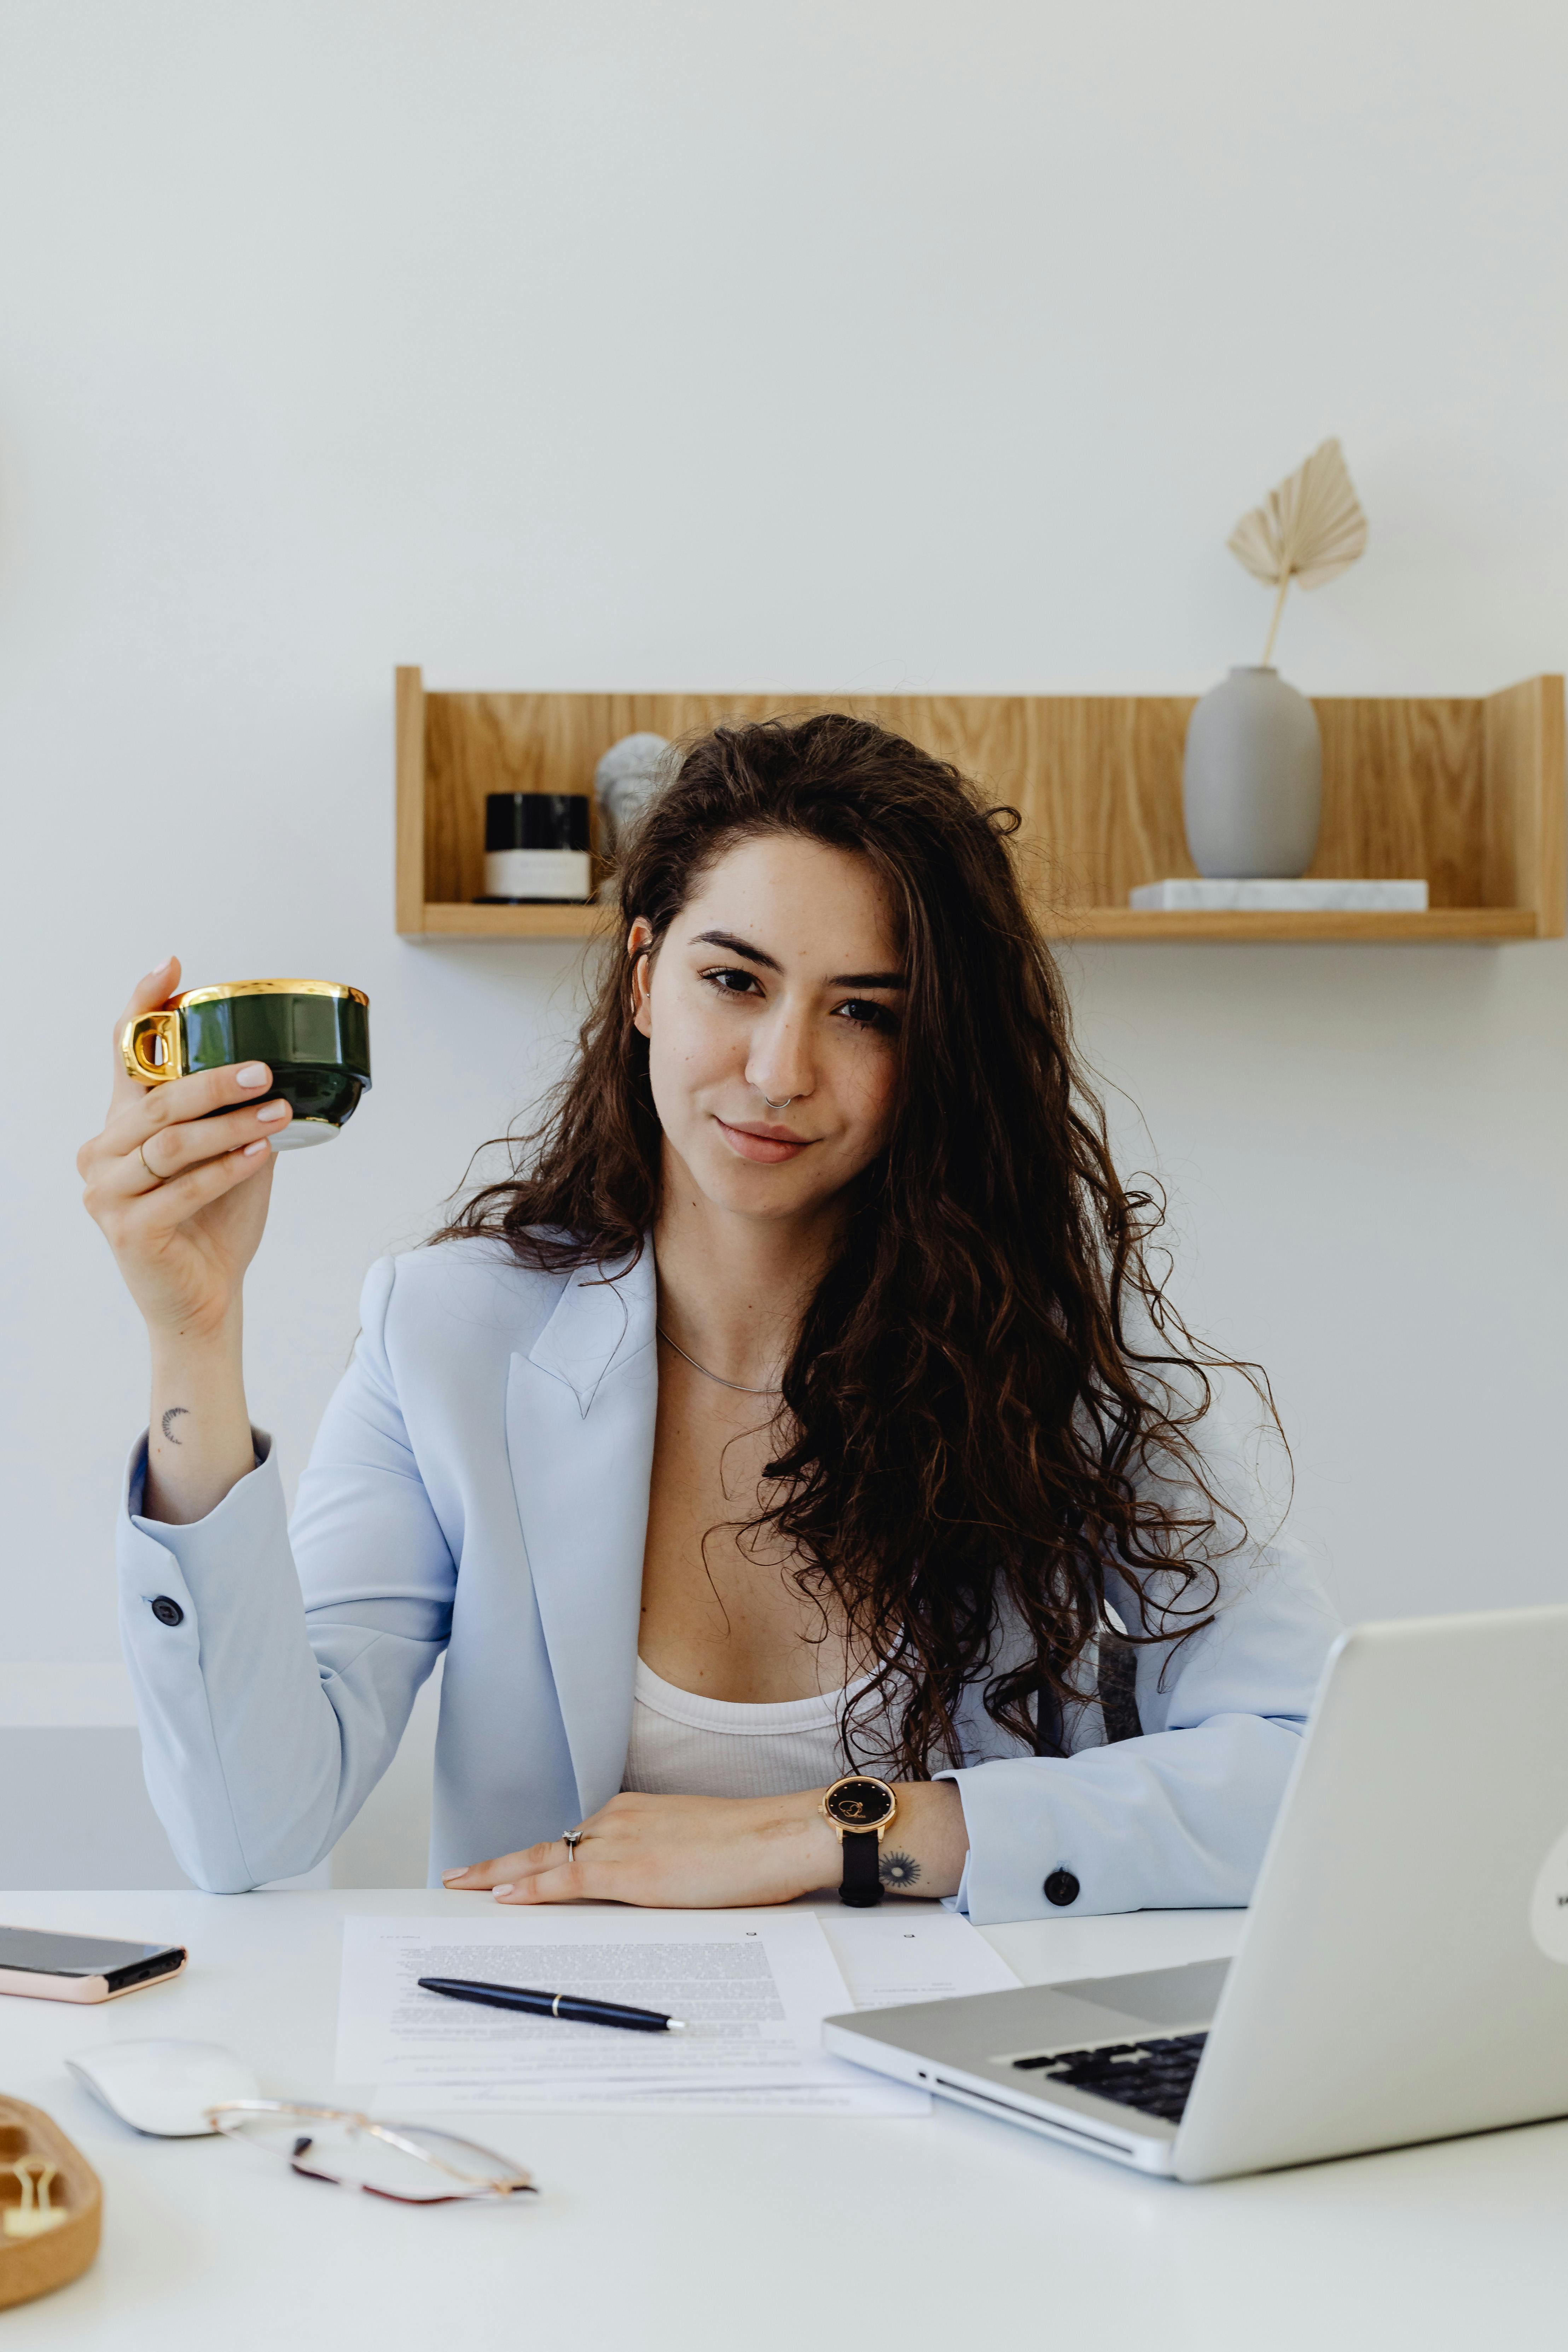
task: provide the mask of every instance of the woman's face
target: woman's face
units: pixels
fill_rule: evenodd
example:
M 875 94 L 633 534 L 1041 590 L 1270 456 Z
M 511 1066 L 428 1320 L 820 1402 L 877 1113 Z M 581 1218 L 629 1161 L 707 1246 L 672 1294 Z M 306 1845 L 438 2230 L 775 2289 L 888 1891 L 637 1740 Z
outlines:
M 648 1040 L 652 1095 L 669 1152 L 710 1203 L 731 1213 L 783 1219 L 812 1214 L 842 1191 L 882 1150 L 890 1120 L 905 984 L 889 908 L 877 876 L 866 859 L 794 834 L 745 840 L 717 860 L 651 956 L 648 926 L 639 919 L 631 931 L 637 1026 Z

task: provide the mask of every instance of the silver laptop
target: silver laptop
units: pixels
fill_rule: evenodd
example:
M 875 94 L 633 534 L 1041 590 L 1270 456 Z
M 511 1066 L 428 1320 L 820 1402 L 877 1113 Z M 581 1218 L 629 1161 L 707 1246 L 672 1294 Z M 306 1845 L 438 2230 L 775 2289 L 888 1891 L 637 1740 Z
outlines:
M 1568 1606 L 1362 1626 L 1336 1643 L 1267 1853 L 1237 1958 L 827 2019 L 826 2046 L 850 2060 L 1064 2143 L 1192 2182 L 1568 2115 Z

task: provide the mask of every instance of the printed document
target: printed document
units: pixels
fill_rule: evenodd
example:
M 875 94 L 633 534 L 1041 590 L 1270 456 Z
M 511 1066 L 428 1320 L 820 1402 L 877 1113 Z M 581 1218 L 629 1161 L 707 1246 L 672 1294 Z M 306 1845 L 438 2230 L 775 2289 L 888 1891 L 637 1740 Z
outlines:
M 851 2007 L 864 2009 L 914 2004 L 969 1994 L 1016 1989 L 1018 1977 L 965 1917 L 947 1911 L 893 1903 L 865 1911 L 844 1908 L 819 1916 L 849 1990 Z
M 512 1910 L 465 1906 L 446 1922 L 407 1917 L 345 1919 L 337 2071 L 341 2082 L 379 2084 L 374 2110 L 383 2116 L 591 2108 L 608 2111 L 795 2109 L 850 2114 L 924 2114 L 928 2095 L 831 2057 L 821 2047 L 821 2019 L 849 2009 L 1012 1984 L 1013 1975 L 967 1922 L 944 1913 L 897 1924 L 890 1918 L 835 1920 L 832 1941 L 815 1911 L 654 1912 L 592 1906 Z M 584 1994 L 653 2009 L 685 2020 L 684 2033 L 647 2032 L 566 2022 L 463 2002 L 418 1988 L 421 1975 L 457 1977 Z

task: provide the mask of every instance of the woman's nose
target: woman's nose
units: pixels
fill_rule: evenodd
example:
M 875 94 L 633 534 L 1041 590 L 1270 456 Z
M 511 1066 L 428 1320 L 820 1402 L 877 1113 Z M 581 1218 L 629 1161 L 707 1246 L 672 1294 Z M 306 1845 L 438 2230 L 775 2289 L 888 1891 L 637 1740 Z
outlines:
M 815 1086 L 815 1073 L 805 1024 L 784 1016 L 763 1022 L 753 1034 L 746 1069 L 747 1082 L 757 1088 L 766 1101 L 778 1105 L 810 1095 Z

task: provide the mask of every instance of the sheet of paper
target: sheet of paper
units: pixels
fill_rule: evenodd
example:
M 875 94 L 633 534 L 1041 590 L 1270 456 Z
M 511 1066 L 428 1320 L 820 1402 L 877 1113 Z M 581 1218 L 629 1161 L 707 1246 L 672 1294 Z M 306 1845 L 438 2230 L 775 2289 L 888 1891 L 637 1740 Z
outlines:
M 521 2112 L 549 2108 L 646 2109 L 803 2106 L 845 2113 L 921 2114 L 927 2096 L 828 2056 L 820 2047 L 821 2019 L 854 2004 L 816 1915 L 805 1911 L 652 1912 L 584 1906 L 454 1916 L 449 1924 L 406 1918 L 346 1918 L 336 2073 L 342 2082 L 377 2082 L 376 2112 Z M 420 1975 L 442 1975 L 579 1992 L 665 2011 L 687 2021 L 683 2034 L 644 2033 L 569 2023 L 464 2003 L 418 1989 Z
M 969 1920 L 954 1913 L 890 1904 L 870 1911 L 842 1910 L 822 1916 L 822 1924 L 856 2008 L 880 2008 L 1016 1988 L 1020 1979 Z

